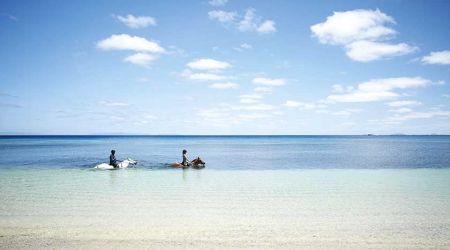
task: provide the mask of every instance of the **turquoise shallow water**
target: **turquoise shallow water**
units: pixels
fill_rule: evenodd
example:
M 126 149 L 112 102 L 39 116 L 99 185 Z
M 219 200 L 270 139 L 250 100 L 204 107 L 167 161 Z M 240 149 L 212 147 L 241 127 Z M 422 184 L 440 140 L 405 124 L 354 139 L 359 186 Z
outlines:
M 117 171 L 97 171 L 82 169 L 42 169 L 34 170 L 0 170 L 0 235 L 18 237 L 25 235 L 36 238 L 83 239 L 151 239 L 161 241 L 207 241 L 219 244 L 240 242 L 245 245 L 254 242 L 272 246 L 280 243 L 301 244 L 305 242 L 337 242 L 344 245 L 357 243 L 363 246 L 379 245 L 393 247 L 431 247 L 450 248 L 450 169 L 342 169 L 286 170 L 168 170 L 128 169 Z
M 6 157 L 0 164 L 0 245 L 14 247 L 21 242 L 46 242 L 43 247 L 57 240 L 139 240 L 187 246 L 201 242 L 217 246 L 245 247 L 251 245 L 259 247 L 296 247 L 303 246 L 341 248 L 351 247 L 410 248 L 450 248 L 450 176 L 449 159 L 450 136 L 387 136 L 379 137 L 357 136 L 265 137 L 14 137 L 0 138 L 0 153 Z M 139 160 L 139 164 L 133 168 L 110 171 L 92 169 L 97 163 L 106 162 L 110 148 L 117 149 L 119 157 L 126 156 Z M 166 164 L 179 160 L 179 150 L 186 147 L 192 155 L 200 154 L 207 162 L 206 169 L 169 169 Z

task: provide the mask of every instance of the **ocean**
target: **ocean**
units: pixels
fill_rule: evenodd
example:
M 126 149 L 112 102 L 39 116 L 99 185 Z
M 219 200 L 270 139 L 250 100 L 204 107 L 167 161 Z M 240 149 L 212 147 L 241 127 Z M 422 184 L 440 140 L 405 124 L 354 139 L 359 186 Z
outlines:
M 375 248 L 450 249 L 450 136 L 2 136 L 0 140 L 0 221 L 0 248 L 190 248 L 216 248 L 343 248 L 348 249 Z M 107 161 L 111 149 L 116 149 L 118 159 L 133 158 L 139 163 L 131 168 L 112 171 L 93 169 L 96 165 Z M 206 163 L 205 169 L 171 169 L 168 164 L 181 160 L 181 150 L 187 148 L 189 157 L 201 156 Z
M 54 169 L 59 168 L 89 169 L 97 164 L 108 161 L 111 148 L 116 150 L 118 159 L 132 158 L 139 162 L 136 168 L 143 169 L 167 169 L 169 163 L 181 161 L 181 150 L 188 149 L 188 155 L 192 158 L 199 156 L 206 161 L 208 169 L 225 170 L 331 169 L 383 169 L 390 168 L 394 169 L 415 168 L 450 168 L 450 136 L 0 136 L 0 155 L 4 156 L 0 164 L 0 169 L 15 168 L 25 168 L 29 169 L 44 168 Z

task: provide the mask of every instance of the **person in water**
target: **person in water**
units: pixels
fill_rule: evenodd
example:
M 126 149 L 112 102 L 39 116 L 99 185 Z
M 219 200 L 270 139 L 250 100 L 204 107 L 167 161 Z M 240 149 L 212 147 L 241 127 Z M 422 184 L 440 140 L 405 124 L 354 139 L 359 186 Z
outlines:
M 202 164 L 206 164 L 199 158 L 201 157 L 198 157 L 195 159 L 191 161 L 188 160 L 187 154 L 187 150 L 184 149 L 182 152 L 182 156 L 183 160 L 181 164 L 181 165 L 186 166 L 197 165 Z
M 118 168 L 119 167 L 118 162 L 118 161 L 115 156 L 115 150 L 111 150 L 111 153 L 109 158 L 110 160 L 110 166 L 111 164 L 114 168 Z
M 187 156 L 187 150 L 183 149 L 182 154 L 182 163 L 180 163 L 184 166 L 189 166 L 190 164 L 190 163 Z

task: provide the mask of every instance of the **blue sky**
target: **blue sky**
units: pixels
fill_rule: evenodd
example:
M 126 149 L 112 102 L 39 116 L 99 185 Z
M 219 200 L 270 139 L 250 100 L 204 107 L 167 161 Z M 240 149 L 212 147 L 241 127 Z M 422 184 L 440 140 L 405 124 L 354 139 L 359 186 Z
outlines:
M 0 6 L 0 134 L 308 134 L 391 134 L 395 133 L 424 134 L 435 133 L 450 134 L 450 28 L 449 17 L 450 1 L 238 1 L 234 0 L 172 1 L 133 1 L 39 1 L 1 1 Z

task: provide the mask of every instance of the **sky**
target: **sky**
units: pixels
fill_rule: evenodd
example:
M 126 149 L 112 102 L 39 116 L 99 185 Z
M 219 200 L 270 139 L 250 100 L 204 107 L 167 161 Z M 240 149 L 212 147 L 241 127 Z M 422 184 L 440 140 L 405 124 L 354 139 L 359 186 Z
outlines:
M 42 1 L 2 0 L 0 6 L 0 134 L 187 134 L 207 135 L 276 134 L 450 134 L 450 1 L 383 1 L 251 1 L 243 0 L 155 1 L 127 0 L 105 1 Z

